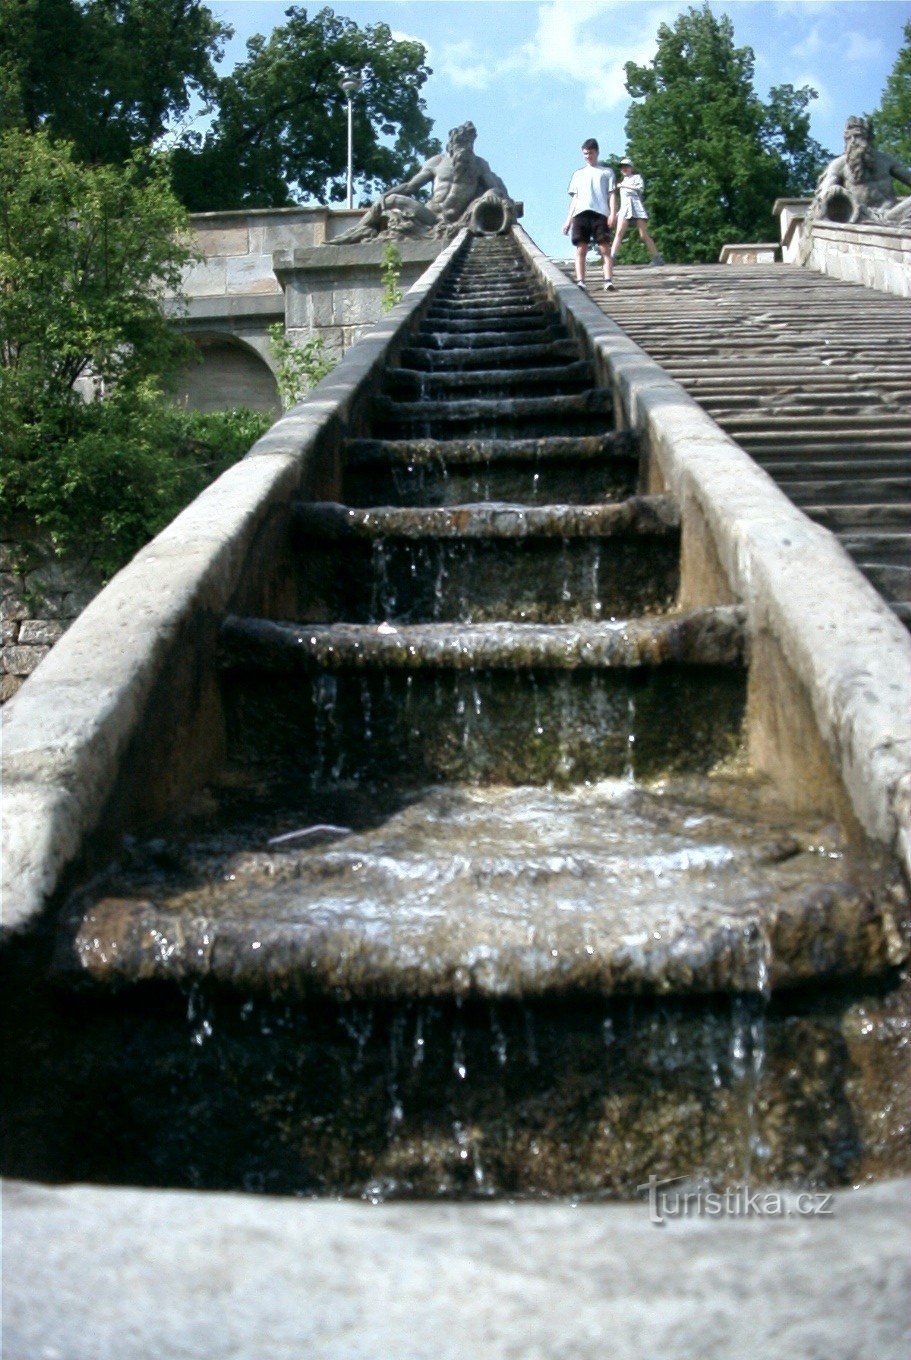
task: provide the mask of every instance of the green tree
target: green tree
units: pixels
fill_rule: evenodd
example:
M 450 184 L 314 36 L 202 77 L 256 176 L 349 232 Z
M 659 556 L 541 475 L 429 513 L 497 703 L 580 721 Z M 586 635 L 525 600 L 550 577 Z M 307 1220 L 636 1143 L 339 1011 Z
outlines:
M 0 133 L 0 503 L 6 525 L 21 521 L 43 528 L 62 552 L 76 546 L 109 572 L 117 568 L 261 433 L 269 418 L 244 412 L 205 416 L 180 410 L 164 398 L 162 384 L 170 364 L 185 352 L 185 345 L 165 318 L 161 303 L 166 292 L 179 292 L 182 268 L 189 258 L 185 212 L 168 185 L 167 167 L 160 159 L 132 158 L 124 167 L 83 165 L 68 144 L 16 128 Z M 104 399 L 84 402 L 74 384 L 91 376 Z
M 771 228 L 771 209 L 776 196 L 807 192 L 829 154 L 810 137 L 807 107 L 816 93 L 807 87 L 777 86 L 764 104 L 753 87 L 754 55 L 750 47 L 736 47 L 730 18 L 714 15 L 707 5 L 681 13 L 672 28 L 662 23 L 658 31 L 656 56 L 649 66 L 626 63 L 627 88 L 634 101 L 626 115 L 627 150 L 646 179 L 648 204 L 662 252 L 670 261 L 713 262 L 725 242 L 767 239 Z
M 185 213 L 169 187 L 166 165 L 160 159 L 134 158 L 125 167 L 81 165 L 67 143 L 53 142 L 46 134 L 11 129 L 0 135 L 0 399 L 7 420 L 34 425 L 78 407 L 74 384 L 90 372 L 102 387 L 129 385 L 163 370 L 180 343 L 161 308 L 165 294 L 179 292 L 182 268 L 191 257 Z
M 126 161 L 135 149 L 151 147 L 169 125 L 186 113 L 194 96 L 210 97 L 217 83 L 214 65 L 232 31 L 197 0 L 0 0 L 0 80 L 6 125 L 17 123 L 31 131 L 42 129 L 72 143 L 77 157 L 92 163 Z
M 911 20 L 904 27 L 904 41 L 885 86 L 879 108 L 872 116 L 877 145 L 883 150 L 890 152 L 907 165 L 911 165 Z
M 354 100 L 355 170 L 363 192 L 370 194 L 407 176 L 425 156 L 438 149 L 420 92 L 430 72 L 424 63 L 426 52 L 420 43 L 395 39 L 384 22 L 364 28 L 324 7 L 310 17 L 305 8 L 293 7 L 287 11 L 287 22 L 267 39 L 257 35 L 247 43 L 247 59 L 217 83 L 218 113 L 209 132 L 188 139 L 174 154 L 175 186 L 191 210 L 283 206 L 303 197 L 339 201 L 344 197 L 347 135 L 346 99 L 338 84 L 342 69 L 361 72 L 365 84 Z

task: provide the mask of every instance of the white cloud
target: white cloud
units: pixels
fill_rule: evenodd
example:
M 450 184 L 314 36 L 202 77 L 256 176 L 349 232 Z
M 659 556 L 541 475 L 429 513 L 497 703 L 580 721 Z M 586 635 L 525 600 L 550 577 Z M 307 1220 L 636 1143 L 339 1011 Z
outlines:
M 586 106 L 592 110 L 615 106 L 627 100 L 624 66 L 627 61 L 644 64 L 654 57 L 656 32 L 660 22 L 673 22 L 680 10 L 679 5 L 614 3 L 601 0 L 551 0 L 539 7 L 536 33 L 523 50 L 529 74 L 561 77 L 580 86 Z
M 457 88 L 483 90 L 489 87 L 498 71 L 502 71 L 502 65 L 494 66 L 493 61 L 480 54 L 469 39 L 443 43 L 439 56 L 434 59 L 434 73 L 446 79 Z
M 817 99 L 813 101 L 810 106 L 811 112 L 825 116 L 833 111 L 833 100 L 825 83 L 819 76 L 810 71 L 806 71 L 793 77 L 788 77 L 788 82 L 798 89 L 807 84 L 817 92 Z
M 847 43 L 844 49 L 844 59 L 849 62 L 866 63 L 879 59 L 884 54 L 884 47 L 881 40 L 869 37 L 857 31 L 851 31 L 847 36 Z

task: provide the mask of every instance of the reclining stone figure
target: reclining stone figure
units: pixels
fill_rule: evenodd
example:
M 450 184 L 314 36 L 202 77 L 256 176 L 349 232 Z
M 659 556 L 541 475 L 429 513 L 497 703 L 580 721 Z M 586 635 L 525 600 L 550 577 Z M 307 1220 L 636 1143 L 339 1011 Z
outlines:
M 361 221 L 333 241 L 334 245 L 382 239 L 433 237 L 450 240 L 464 225 L 481 234 L 496 234 L 507 231 L 518 215 L 504 183 L 474 151 L 476 129 L 470 121 L 450 131 L 445 151 L 429 159 L 411 179 L 386 191 L 367 211 Z M 425 203 L 412 196 L 431 181 L 434 186 L 430 199 Z
M 911 222 L 911 196 L 897 201 L 892 182 L 893 178 L 911 187 L 911 170 L 890 154 L 879 150 L 873 144 L 873 132 L 869 120 L 858 117 L 849 117 L 844 129 L 845 153 L 832 161 L 820 177 L 806 221 L 822 220 L 843 223 L 876 223 L 900 228 Z

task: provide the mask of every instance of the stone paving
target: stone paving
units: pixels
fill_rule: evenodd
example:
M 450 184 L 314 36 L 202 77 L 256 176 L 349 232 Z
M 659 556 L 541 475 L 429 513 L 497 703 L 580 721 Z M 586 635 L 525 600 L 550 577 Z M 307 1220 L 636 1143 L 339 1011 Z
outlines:
M 617 267 L 615 292 L 604 294 L 595 265 L 589 266 L 588 289 L 598 305 L 679 382 L 811 518 L 833 531 L 855 562 L 906 624 L 911 622 L 911 338 L 907 301 L 792 266 L 719 266 Z

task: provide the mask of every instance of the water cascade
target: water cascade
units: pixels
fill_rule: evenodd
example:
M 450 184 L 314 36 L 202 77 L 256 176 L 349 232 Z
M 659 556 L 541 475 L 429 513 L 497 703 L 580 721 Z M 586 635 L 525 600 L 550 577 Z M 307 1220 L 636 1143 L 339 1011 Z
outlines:
M 226 619 L 222 631 L 222 688 L 230 757 L 220 778 L 153 835 L 125 840 L 115 864 L 73 894 L 54 948 L 55 996 L 42 1030 L 20 1040 L 32 1061 L 15 1076 L 6 1170 L 19 1175 L 361 1196 L 629 1195 L 652 1174 L 708 1181 L 832 1185 L 903 1167 L 900 1072 L 909 1034 L 906 999 L 890 983 L 901 894 L 888 866 L 842 848 L 830 827 L 790 814 L 748 769 L 741 743 L 750 643 L 739 607 L 678 609 L 680 522 L 673 498 L 642 493 L 636 440 L 614 424 L 613 400 L 508 237 L 469 239 L 375 394 L 367 426 L 349 431 L 336 500 L 297 504 L 293 516 L 295 617 Z

